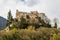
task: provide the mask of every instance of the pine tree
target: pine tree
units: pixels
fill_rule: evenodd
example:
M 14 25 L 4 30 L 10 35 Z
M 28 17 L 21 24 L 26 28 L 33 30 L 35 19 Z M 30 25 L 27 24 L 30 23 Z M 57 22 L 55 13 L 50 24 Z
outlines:
M 13 18 L 11 12 L 11 11 L 8 12 L 7 21 L 7 26 L 10 26 L 11 22 L 12 24 Z

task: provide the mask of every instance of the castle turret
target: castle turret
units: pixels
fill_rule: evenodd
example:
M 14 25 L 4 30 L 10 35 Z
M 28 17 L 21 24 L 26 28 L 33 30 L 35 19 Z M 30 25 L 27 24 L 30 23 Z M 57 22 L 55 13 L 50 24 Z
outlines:
M 16 10 L 16 18 L 18 15 L 18 10 Z

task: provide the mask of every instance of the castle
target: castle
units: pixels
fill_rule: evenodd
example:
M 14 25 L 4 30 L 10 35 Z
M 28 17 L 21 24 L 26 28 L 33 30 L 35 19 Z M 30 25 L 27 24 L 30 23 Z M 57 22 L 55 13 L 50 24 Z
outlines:
M 28 13 L 29 12 L 24 12 L 16 10 L 16 19 L 18 19 L 18 21 L 22 21 L 20 19 L 21 17 L 25 18 L 27 23 L 29 24 L 27 25 L 35 25 L 36 27 L 39 26 L 39 27 L 42 26 L 48 26 L 49 25 L 50 27 L 50 24 L 48 24 L 49 22 L 49 20 L 45 14 L 46 13 L 39 13 L 36 11 L 32 11 Z M 5 30 L 9 31 L 9 30 L 8 26 Z M 13 24 L 9 25 L 12 27 Z M 14 22 L 14 24 L 15 24 L 15 23 Z
M 46 13 L 39 13 L 36 11 L 31 11 L 30 13 L 26 12 L 24 12 L 16 10 L 16 17 L 19 21 L 22 16 L 26 19 L 30 19 L 30 21 L 33 21 L 40 22 L 38 21 L 38 17 L 39 17 L 44 20 L 45 20 L 45 23 L 48 19 L 46 15 L 44 14 Z M 33 20 L 33 19 L 34 19 L 35 20 Z
M 25 12 L 21 12 L 17 10 L 16 11 L 16 17 L 19 21 L 22 16 L 26 19 L 30 19 L 30 21 L 35 21 L 38 22 L 38 19 L 37 18 L 39 14 L 37 11 L 32 11 L 29 13 Z M 33 20 L 33 19 L 34 19 L 35 20 Z
M 38 16 L 38 12 L 36 11 L 31 11 L 31 13 L 23 12 L 19 12 L 21 11 L 16 10 L 16 18 L 20 19 L 23 15 L 24 18 L 28 18 L 33 19 L 37 17 Z

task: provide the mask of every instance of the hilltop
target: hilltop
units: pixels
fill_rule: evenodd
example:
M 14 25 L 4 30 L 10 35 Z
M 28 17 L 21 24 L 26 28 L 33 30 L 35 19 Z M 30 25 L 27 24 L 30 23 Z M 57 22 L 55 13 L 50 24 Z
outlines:
M 21 12 L 17 10 L 16 13 L 16 18 L 13 18 L 13 17 L 10 10 L 8 13 L 7 19 L 6 28 L 5 29 L 0 31 L 0 40 L 59 40 L 60 38 L 60 29 L 57 29 L 57 21 L 58 20 L 54 19 L 55 23 L 54 21 L 54 27 L 51 26 L 50 19 L 44 14 L 46 13 L 38 13 L 37 11 L 33 11 L 29 13 L 25 12 Z

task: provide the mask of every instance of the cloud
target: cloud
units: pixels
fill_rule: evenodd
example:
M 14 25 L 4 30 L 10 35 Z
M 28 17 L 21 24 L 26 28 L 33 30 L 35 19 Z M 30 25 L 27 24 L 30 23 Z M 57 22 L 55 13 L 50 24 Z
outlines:
M 41 0 L 18 0 L 19 3 L 20 1 L 24 3 L 24 5 L 31 6 L 33 6 L 41 2 L 39 1 Z
M 60 19 L 60 0 L 47 0 L 46 7 L 47 16 L 51 18 L 52 19 L 56 18 L 54 17 L 58 18 L 59 21 Z M 60 25 L 60 24 L 59 23 L 59 25 Z
M 1 0 L 0 3 L 0 5 L 5 1 L 3 0 Z
M 47 1 L 46 9 L 47 8 L 46 11 L 48 12 L 48 14 L 50 14 L 51 17 L 54 18 L 54 17 L 60 18 L 59 16 L 60 16 L 60 0 L 50 0 L 50 1 Z M 55 16 L 53 17 L 53 16 Z M 52 16 L 51 16 L 52 15 Z
M 23 2 L 26 0 L 21 0 Z

